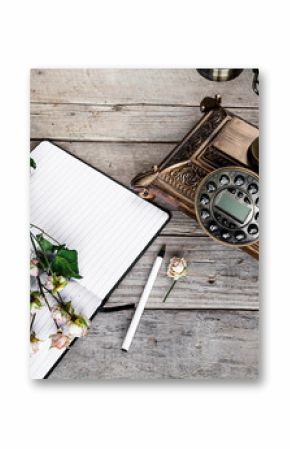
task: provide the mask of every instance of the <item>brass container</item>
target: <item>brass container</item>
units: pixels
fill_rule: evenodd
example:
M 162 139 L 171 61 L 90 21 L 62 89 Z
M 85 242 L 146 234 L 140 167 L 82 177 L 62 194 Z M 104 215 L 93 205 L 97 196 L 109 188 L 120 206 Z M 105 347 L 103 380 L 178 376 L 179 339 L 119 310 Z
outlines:
M 205 78 L 212 81 L 228 81 L 233 79 L 240 75 L 243 70 L 244 69 L 233 69 L 217 68 L 215 69 L 197 69 L 198 73 Z

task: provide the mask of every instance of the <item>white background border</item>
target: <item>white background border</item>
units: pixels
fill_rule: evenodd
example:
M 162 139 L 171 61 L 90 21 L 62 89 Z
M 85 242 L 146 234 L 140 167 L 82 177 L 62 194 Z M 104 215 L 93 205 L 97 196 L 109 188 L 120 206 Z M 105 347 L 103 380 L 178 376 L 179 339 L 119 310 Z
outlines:
M 155 448 L 252 448 L 267 445 L 282 448 L 289 446 L 289 330 L 289 242 L 287 221 L 290 200 L 284 194 L 289 191 L 290 178 L 289 117 L 289 48 L 289 31 L 287 2 L 276 1 L 273 6 L 247 0 L 232 2 L 223 0 L 202 2 L 184 1 L 72 1 L 10 1 L 2 5 L 0 30 L 1 38 L 1 299 L 2 303 L 1 328 L 1 382 L 2 426 L 1 441 L 7 440 L 6 447 L 52 448 L 56 447 Z M 262 153 L 263 221 L 261 276 L 261 375 L 259 381 L 252 383 L 195 382 L 113 383 L 31 382 L 28 377 L 27 342 L 27 317 L 28 263 L 28 188 L 29 180 L 28 159 L 29 137 L 29 69 L 34 67 L 260 67 Z

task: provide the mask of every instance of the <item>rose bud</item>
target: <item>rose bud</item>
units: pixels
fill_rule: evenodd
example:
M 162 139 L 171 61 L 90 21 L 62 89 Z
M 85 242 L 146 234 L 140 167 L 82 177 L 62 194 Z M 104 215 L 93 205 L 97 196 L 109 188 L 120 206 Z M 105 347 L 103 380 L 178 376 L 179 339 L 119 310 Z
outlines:
M 71 301 L 67 301 L 63 303 L 62 308 L 70 315 L 75 315 L 75 312 L 73 307 Z
M 44 284 L 44 285 L 46 289 L 51 291 L 54 296 L 58 291 L 60 291 L 66 286 L 68 282 L 66 278 L 62 276 L 57 276 L 53 274 L 53 276 L 48 276 Z
M 51 276 L 47 276 L 47 277 L 44 283 L 44 287 L 48 290 L 52 290 L 53 288 L 53 277 Z
M 81 337 L 86 336 L 88 331 L 88 327 L 90 326 L 90 322 L 86 317 L 80 316 L 76 316 L 71 322 L 69 325 L 68 330 L 69 335 L 73 337 Z
M 175 280 L 177 280 L 181 277 L 186 276 L 187 272 L 187 263 L 185 259 L 177 257 L 170 258 L 170 262 L 167 271 L 167 275 Z
M 40 293 L 37 291 L 31 291 L 30 294 L 30 309 L 31 313 L 35 313 L 41 308 L 42 304 L 40 297 Z
M 70 319 L 70 317 L 69 312 L 68 314 L 61 305 L 54 305 L 51 310 L 51 313 L 52 317 L 56 322 L 58 326 L 63 326 L 69 323 Z
M 70 345 L 71 341 L 70 337 L 66 335 L 65 335 L 60 331 L 58 331 L 58 332 L 52 335 L 50 335 L 51 343 L 50 348 L 62 349 L 67 347 Z
M 54 294 L 59 291 L 63 289 L 67 284 L 68 282 L 66 278 L 62 276 L 57 276 L 53 275 L 53 288 L 52 293 Z
M 36 337 L 35 332 L 32 332 L 30 336 L 30 337 L 31 355 L 35 354 L 39 349 L 39 343 L 41 340 Z
M 31 276 L 35 277 L 39 275 L 39 270 L 38 266 L 39 260 L 35 258 L 32 258 L 30 261 L 30 276 Z

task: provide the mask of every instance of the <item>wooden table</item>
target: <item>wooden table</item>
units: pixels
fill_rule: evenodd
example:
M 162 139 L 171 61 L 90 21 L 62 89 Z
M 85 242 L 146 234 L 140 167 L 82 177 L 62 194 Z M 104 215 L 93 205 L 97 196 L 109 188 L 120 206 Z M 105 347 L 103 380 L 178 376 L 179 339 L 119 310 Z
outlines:
M 110 313 L 99 313 L 94 320 L 88 336 L 77 341 L 51 375 L 50 379 L 164 379 L 173 378 L 196 379 L 254 379 L 258 374 L 259 337 L 258 332 L 259 305 L 258 288 L 258 262 L 244 252 L 217 244 L 203 233 L 194 221 L 174 209 L 172 219 L 155 242 L 127 276 L 109 299 L 108 306 L 126 303 L 138 300 L 157 251 L 162 242 L 167 244 L 166 264 L 173 255 L 183 255 L 189 262 L 188 276 L 179 281 L 164 305 L 162 299 L 170 284 L 170 280 L 165 274 L 165 264 L 157 281 L 129 354 L 119 350 L 132 315 L 132 310 Z M 220 84 L 204 80 L 194 69 L 154 70 L 52 70 L 36 69 L 31 71 L 31 130 L 32 148 L 42 139 L 51 140 L 127 185 L 135 174 L 159 163 L 190 129 L 200 116 L 199 103 L 204 96 L 221 93 L 223 105 L 251 122 L 258 124 L 258 98 L 251 89 L 252 73 L 246 69 L 236 80 Z

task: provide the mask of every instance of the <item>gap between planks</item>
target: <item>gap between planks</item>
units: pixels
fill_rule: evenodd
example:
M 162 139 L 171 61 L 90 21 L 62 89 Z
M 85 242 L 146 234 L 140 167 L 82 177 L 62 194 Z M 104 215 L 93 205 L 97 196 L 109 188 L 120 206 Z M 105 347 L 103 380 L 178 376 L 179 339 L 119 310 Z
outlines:
M 185 105 L 176 103 L 172 104 L 152 103 L 147 102 L 137 103 L 130 103 L 130 102 L 115 104 L 117 103 L 107 103 L 103 104 L 99 103 L 65 102 L 56 102 L 34 101 L 30 101 L 30 105 L 50 105 L 54 106 L 60 104 L 65 106 L 69 105 L 78 106 L 94 106 L 98 108 L 105 107 L 111 108 L 116 111 L 119 111 L 124 108 L 124 109 L 132 107 L 150 107 L 150 106 L 154 107 L 167 108 L 165 107 L 172 108 L 195 108 L 200 110 L 200 105 L 189 104 Z M 259 111 L 259 106 L 247 106 L 249 105 L 242 106 L 228 105 L 226 106 L 222 105 L 228 109 L 247 110 L 254 110 Z
M 245 69 L 240 76 L 230 82 L 212 82 L 202 77 L 196 70 L 192 69 L 66 69 L 31 69 L 31 101 L 39 103 L 99 104 L 111 104 L 115 105 L 126 104 L 143 104 L 154 105 L 158 104 L 190 106 L 199 106 L 201 100 L 206 96 L 222 95 L 222 104 L 227 107 L 259 107 L 259 97 L 253 92 L 252 87 L 253 74 L 251 69 Z

